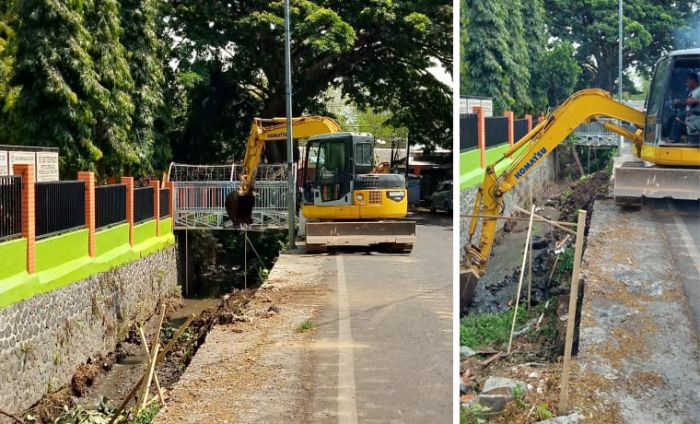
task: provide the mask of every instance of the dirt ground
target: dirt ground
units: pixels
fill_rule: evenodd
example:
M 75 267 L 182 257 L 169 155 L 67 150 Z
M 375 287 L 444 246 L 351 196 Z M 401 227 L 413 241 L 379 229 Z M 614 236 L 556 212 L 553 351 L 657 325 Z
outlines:
M 304 414 L 306 394 L 308 387 L 308 371 L 302 354 L 304 345 L 309 342 L 314 330 L 301 332 L 299 328 L 301 323 L 314 318 L 329 292 L 322 280 L 326 277 L 313 256 L 292 254 L 281 256 L 267 282 L 260 288 L 247 306 L 245 319 L 228 324 L 214 326 L 183 376 L 170 393 L 166 408 L 162 409 L 156 418 L 155 423 L 244 423 L 262 422 L 269 417 L 290 422 L 298 422 Z M 268 399 L 271 389 L 277 394 L 275 402 L 260 401 Z

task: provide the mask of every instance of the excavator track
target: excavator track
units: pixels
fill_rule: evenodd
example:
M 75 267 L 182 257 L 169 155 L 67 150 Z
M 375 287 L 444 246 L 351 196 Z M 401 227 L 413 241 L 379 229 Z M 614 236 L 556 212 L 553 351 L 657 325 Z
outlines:
M 306 250 L 312 252 L 324 251 L 331 247 L 356 246 L 371 246 L 386 247 L 389 251 L 407 253 L 411 251 L 416 239 L 415 221 L 409 221 L 346 221 L 340 222 L 307 222 L 306 227 Z

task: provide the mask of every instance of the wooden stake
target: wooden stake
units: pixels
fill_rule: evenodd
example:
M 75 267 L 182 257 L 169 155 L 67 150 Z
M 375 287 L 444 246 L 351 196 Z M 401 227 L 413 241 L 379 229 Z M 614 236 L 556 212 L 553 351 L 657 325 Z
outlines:
M 530 218 L 526 239 L 518 286 L 516 296 L 516 300 L 511 329 L 507 351 L 507 355 L 511 353 L 512 342 L 514 333 L 520 299 L 520 293 L 522 289 L 525 268 L 529 244 L 530 244 L 532 228 L 534 216 L 534 205 L 531 205 Z
M 142 328 L 139 328 L 140 335 L 145 354 L 149 360 L 148 365 L 150 368 L 151 360 L 151 352 L 148 346 L 146 338 Z M 163 406 L 165 405 L 165 402 L 157 373 L 154 375 L 154 379 L 157 389 L 158 393 L 157 394 Z M 154 342 L 154 346 L 160 342 Z
M 156 359 L 161 346 L 155 345 L 153 349 L 153 355 L 150 359 L 150 365 L 148 369 L 148 377 L 145 384 L 142 399 L 142 404 L 140 410 L 144 409 L 147 405 L 151 382 L 152 382 L 156 366 Z
M 528 287 L 527 306 L 528 311 L 531 306 L 531 301 L 532 279 L 533 256 L 533 242 L 531 238 L 528 248 L 529 252 L 528 256 L 529 260 L 528 271 Z M 534 208 L 534 203 L 533 206 Z
M 172 347 L 196 316 L 193 313 L 179 328 L 171 340 L 160 352 L 156 360 L 156 364 L 160 363 Z M 144 375 L 134 386 L 130 392 L 122 402 L 118 409 L 115 411 L 109 424 L 114 424 L 117 418 L 126 407 L 131 399 L 133 398 L 142 384 L 146 376 Z
M 568 393 L 573 343 L 578 295 L 580 268 L 582 256 L 586 218 L 586 210 L 579 210 L 577 232 L 571 284 L 571 288 L 567 318 L 567 327 L 565 343 L 565 348 L 560 390 L 559 414 L 562 415 L 566 414 L 569 408 L 569 402 Z
M 570 229 L 565 227 L 565 225 L 571 226 L 575 226 L 575 224 L 562 222 L 558 221 L 553 221 L 538 215 L 535 216 L 540 221 L 545 222 L 561 230 L 571 234 L 575 235 L 574 231 Z M 525 214 L 529 214 L 531 212 L 514 205 L 514 209 L 519 212 Z

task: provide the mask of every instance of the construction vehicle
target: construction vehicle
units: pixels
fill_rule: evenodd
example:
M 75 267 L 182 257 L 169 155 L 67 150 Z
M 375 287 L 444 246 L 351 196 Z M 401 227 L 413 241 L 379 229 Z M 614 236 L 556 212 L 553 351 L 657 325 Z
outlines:
M 688 97 L 684 90 L 688 74 L 700 74 L 700 49 L 674 51 L 658 62 L 646 102 L 646 114 L 615 100 L 608 92 L 597 89 L 582 90 L 574 94 L 503 154 L 500 159 L 486 167 L 484 179 L 475 198 L 472 217 L 468 230 L 468 244 L 466 248 L 466 268 L 460 274 L 461 297 L 464 302 L 471 298 L 478 279 L 484 275 L 494 242 L 498 219 L 504 211 L 504 196 L 530 173 L 580 125 L 601 118 L 612 118 L 628 124 L 618 124 L 608 121 L 601 123 L 605 128 L 632 141 L 632 153 L 637 157 L 614 169 L 613 195 L 617 204 L 624 206 L 639 206 L 644 198 L 700 199 L 700 133 L 691 120 L 681 121 L 673 107 Z M 674 121 L 687 127 L 685 136 L 671 144 L 668 138 Z M 479 221 L 481 225 L 478 245 L 472 244 L 472 237 L 476 234 Z
M 302 212 L 305 219 L 306 251 L 321 251 L 333 246 L 355 246 L 384 245 L 394 251 L 406 252 L 411 250 L 415 239 L 415 222 L 402 220 L 407 214 L 408 199 L 405 178 L 399 174 L 381 173 L 383 166 L 377 164 L 374 152 L 375 138 L 369 134 L 346 132 L 331 118 L 318 116 L 292 118 L 293 133 L 294 139 L 307 139 L 303 163 Z M 252 221 L 255 174 L 262 160 L 266 142 L 277 141 L 286 141 L 286 118 L 263 119 L 255 118 L 247 143 L 243 164 L 244 170 L 238 190 L 227 197 L 226 202 L 227 213 L 235 225 L 247 224 Z

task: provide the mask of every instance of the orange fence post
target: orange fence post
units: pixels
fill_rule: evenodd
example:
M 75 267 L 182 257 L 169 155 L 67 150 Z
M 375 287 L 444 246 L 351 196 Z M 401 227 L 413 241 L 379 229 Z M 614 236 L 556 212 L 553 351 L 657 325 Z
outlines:
M 473 113 L 477 115 L 477 134 L 478 144 L 480 151 L 480 156 L 481 168 L 485 169 L 486 166 L 485 153 L 486 148 L 485 143 L 485 121 L 484 112 L 482 107 L 474 106 L 473 109 Z
M 90 257 L 96 257 L 96 241 L 95 202 L 95 177 L 93 172 L 88 172 L 82 171 L 78 173 L 78 180 L 85 182 L 85 226 L 88 230 L 88 251 Z
M 511 111 L 506 111 L 508 112 L 504 112 L 504 116 L 507 118 L 508 140 L 511 147 L 514 143 L 514 113 Z
M 22 180 L 22 191 L 21 196 L 22 208 L 21 215 L 22 235 L 27 241 L 27 258 L 26 268 L 29 275 L 35 273 L 35 244 L 36 240 L 35 213 L 35 176 L 34 165 L 24 164 L 14 164 L 13 169 L 13 174 L 21 176 Z
M 528 131 L 529 132 L 532 130 L 533 126 L 532 115 L 528 114 L 526 114 L 525 117 L 527 121 Z
M 126 219 L 129 226 L 129 240 L 130 246 L 134 246 L 134 181 L 133 177 L 122 177 L 121 179 L 122 183 L 126 185 Z
M 160 180 L 150 180 L 149 184 L 154 190 L 153 202 L 154 216 L 156 227 L 156 236 L 160 237 Z

